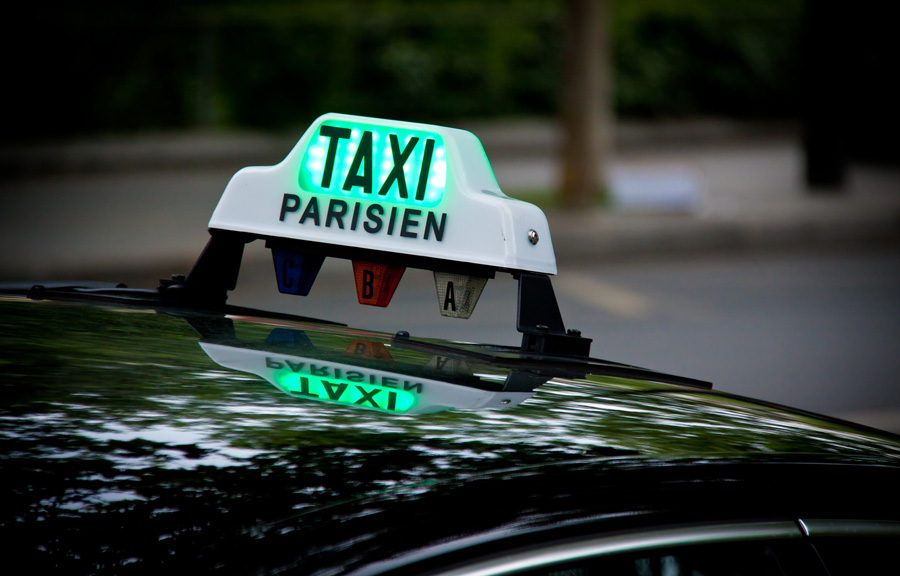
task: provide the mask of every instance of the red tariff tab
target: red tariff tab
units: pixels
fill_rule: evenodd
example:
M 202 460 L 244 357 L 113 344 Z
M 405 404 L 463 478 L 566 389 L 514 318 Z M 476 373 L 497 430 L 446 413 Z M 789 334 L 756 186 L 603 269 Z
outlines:
M 360 356 L 368 358 L 392 360 L 393 359 L 384 343 L 359 340 L 354 340 L 345 351 L 345 353 L 354 356 Z
M 353 267 L 359 304 L 383 307 L 388 306 L 405 270 L 405 266 L 397 266 L 358 261 L 353 260 Z

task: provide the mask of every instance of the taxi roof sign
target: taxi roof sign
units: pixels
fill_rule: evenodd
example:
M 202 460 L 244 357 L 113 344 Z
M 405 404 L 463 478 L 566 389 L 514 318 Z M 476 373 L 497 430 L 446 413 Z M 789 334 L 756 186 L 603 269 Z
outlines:
M 236 173 L 227 186 L 209 222 L 209 229 L 245 233 L 276 241 L 298 241 L 428 259 L 436 270 L 442 261 L 454 264 L 465 263 L 513 272 L 557 273 L 556 262 L 546 218 L 538 207 L 509 197 L 501 192 L 480 142 L 471 132 L 439 126 L 328 113 L 316 120 L 284 160 L 275 166 L 245 168 Z
M 499 188 L 480 142 L 470 132 L 437 126 L 328 113 L 315 121 L 284 160 L 275 166 L 242 168 L 229 182 L 209 222 L 210 239 L 188 274 L 160 280 L 158 295 L 162 301 L 212 309 L 226 309 L 227 292 L 235 289 L 245 244 L 262 238 L 272 252 L 279 292 L 307 296 L 326 256 L 352 260 L 359 303 L 387 307 L 406 266 L 433 271 L 441 315 L 468 319 L 487 281 L 498 272 L 510 273 L 519 281 L 516 328 L 522 335 L 522 353 L 549 356 L 588 357 L 591 341 L 576 330 L 565 328 L 549 275 L 558 272 L 546 217 L 536 206 L 507 197 Z

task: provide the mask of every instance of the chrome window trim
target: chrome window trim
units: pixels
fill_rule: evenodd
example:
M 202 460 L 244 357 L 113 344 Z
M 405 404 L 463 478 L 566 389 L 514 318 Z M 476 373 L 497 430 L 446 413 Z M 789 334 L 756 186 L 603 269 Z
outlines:
M 900 536 L 900 522 L 894 521 L 818 519 L 802 519 L 798 520 L 806 535 L 810 537 L 857 536 L 862 537 L 895 536 Z
M 605 555 L 679 545 L 717 543 L 730 541 L 777 538 L 802 538 L 803 534 L 795 521 L 777 521 L 689 526 L 618 534 L 610 536 L 596 537 L 536 548 L 456 567 L 447 571 L 437 572 L 441 576 L 499 576 L 564 562 Z

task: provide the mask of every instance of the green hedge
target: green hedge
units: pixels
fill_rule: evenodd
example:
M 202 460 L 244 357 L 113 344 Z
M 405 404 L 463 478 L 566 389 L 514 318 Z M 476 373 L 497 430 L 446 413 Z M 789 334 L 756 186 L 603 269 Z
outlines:
M 10 58 L 12 124 L 3 134 L 10 139 L 115 131 L 174 129 L 199 126 L 286 129 L 300 127 L 325 110 L 442 122 L 470 116 L 551 115 L 557 111 L 565 34 L 562 2 L 551 0 L 491 2 L 422 0 L 417 2 L 340 0 L 285 3 L 174 1 L 146 5 L 107 1 L 92 4 L 68 3 L 52 9 L 36 4 L 15 22 L 18 34 L 4 38 L 3 48 Z M 617 114 L 627 117 L 710 115 L 765 117 L 795 115 L 802 2 L 798 0 L 712 1 L 622 1 L 610 3 Z

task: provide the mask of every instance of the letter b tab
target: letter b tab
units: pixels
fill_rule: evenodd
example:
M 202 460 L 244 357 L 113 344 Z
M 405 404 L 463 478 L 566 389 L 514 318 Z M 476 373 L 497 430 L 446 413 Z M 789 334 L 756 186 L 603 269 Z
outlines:
M 388 306 L 406 268 L 404 267 L 353 260 L 353 267 L 358 299 L 360 304 L 382 307 Z

